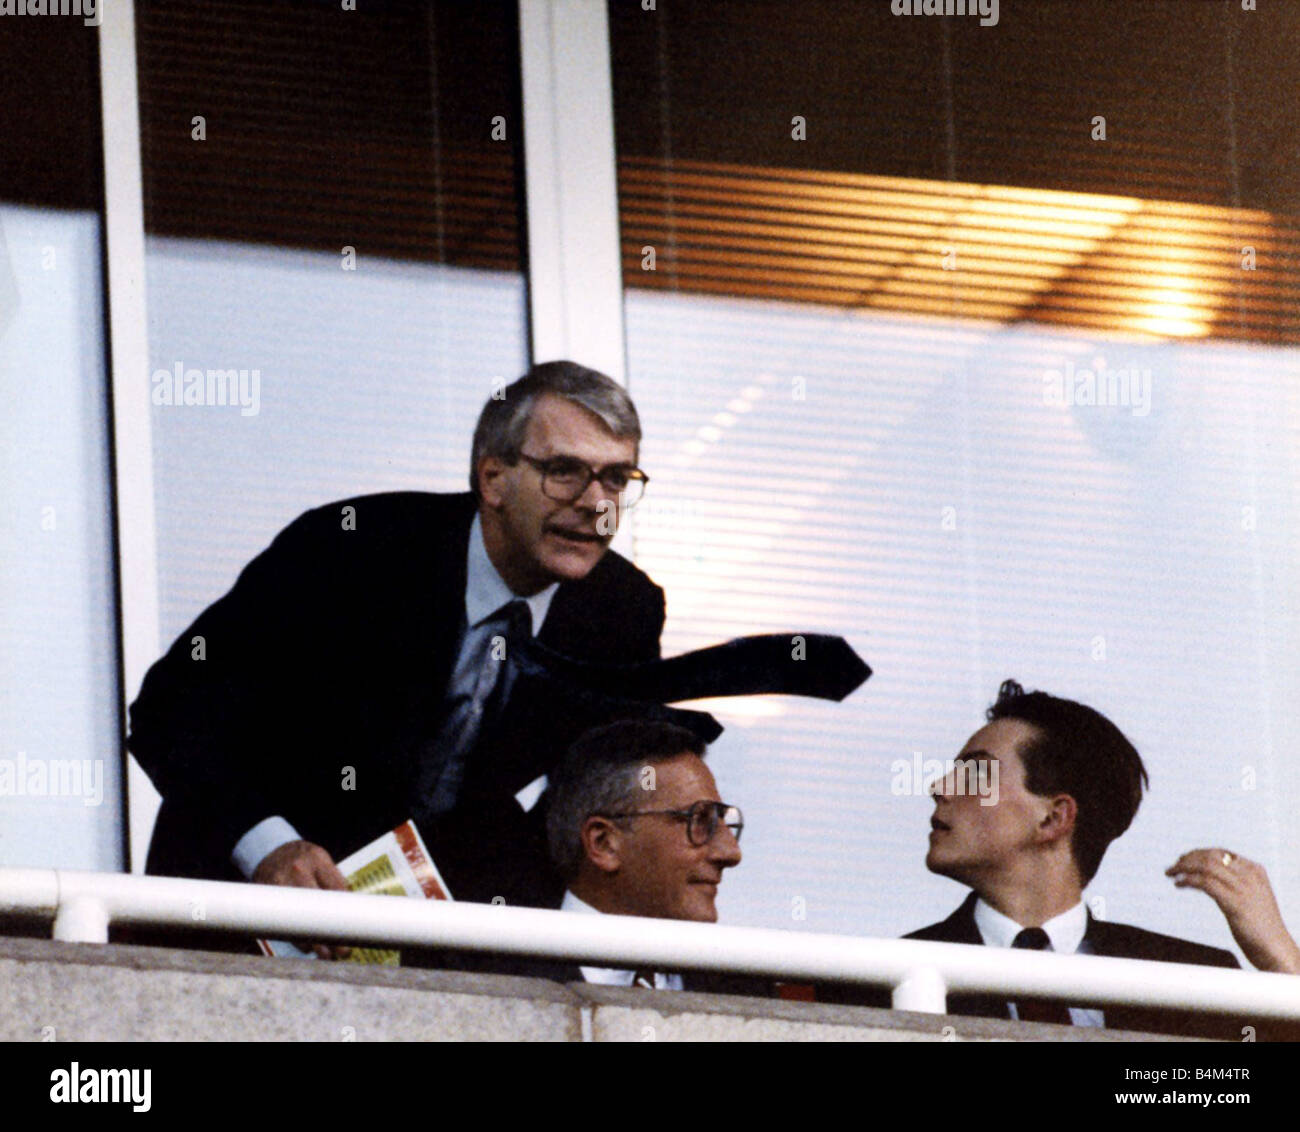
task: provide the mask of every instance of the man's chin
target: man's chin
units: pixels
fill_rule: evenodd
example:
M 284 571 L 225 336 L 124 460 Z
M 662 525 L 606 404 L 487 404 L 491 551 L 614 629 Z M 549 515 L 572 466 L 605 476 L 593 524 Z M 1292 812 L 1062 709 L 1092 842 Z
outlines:
M 958 863 L 945 860 L 939 855 L 932 851 L 926 855 L 925 863 L 928 870 L 937 875 L 960 881 L 963 877 L 959 875 L 964 871 Z
M 608 548 L 606 544 L 589 544 L 565 549 L 559 553 L 548 555 L 542 564 L 557 581 L 579 581 L 586 577 L 604 555 Z
M 697 894 L 697 898 L 690 901 L 682 910 L 680 915 L 675 918 L 697 922 L 708 923 L 716 923 L 718 919 L 715 898 L 700 898 L 704 894 Z

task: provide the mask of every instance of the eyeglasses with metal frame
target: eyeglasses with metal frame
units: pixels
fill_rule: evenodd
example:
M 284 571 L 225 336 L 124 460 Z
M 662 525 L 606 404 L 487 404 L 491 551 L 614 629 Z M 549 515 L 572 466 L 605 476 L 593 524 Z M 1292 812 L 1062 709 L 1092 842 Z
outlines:
M 687 810 L 635 811 L 619 813 L 606 813 L 598 815 L 611 819 L 625 819 L 643 816 L 670 816 L 685 822 L 688 840 L 697 848 L 709 844 L 717 834 L 719 825 L 726 825 L 738 843 L 744 827 L 743 815 L 738 807 L 726 803 L 703 800 L 695 803 Z

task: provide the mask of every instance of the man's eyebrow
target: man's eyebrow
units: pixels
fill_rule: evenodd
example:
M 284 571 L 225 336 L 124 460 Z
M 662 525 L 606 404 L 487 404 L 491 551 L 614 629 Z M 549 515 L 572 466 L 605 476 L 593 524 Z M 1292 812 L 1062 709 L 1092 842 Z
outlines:
M 976 750 L 959 753 L 955 758 L 955 761 L 972 760 L 970 761 L 985 760 L 989 760 L 996 761 L 996 756 L 984 750 Z
M 565 452 L 559 452 L 543 458 L 544 462 L 553 462 L 562 460 L 576 463 L 591 467 L 595 467 L 579 456 Z M 607 468 L 632 468 L 636 466 L 633 461 L 616 461 L 601 466 L 596 470 L 603 470 Z

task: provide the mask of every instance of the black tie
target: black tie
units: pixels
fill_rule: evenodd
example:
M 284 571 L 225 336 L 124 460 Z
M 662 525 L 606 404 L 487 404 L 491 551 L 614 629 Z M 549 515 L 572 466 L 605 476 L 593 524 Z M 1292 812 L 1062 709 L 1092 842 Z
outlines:
M 530 608 L 523 599 L 515 599 L 508 603 L 499 614 L 503 622 L 500 634 L 503 639 L 503 650 L 502 669 L 486 706 L 484 724 L 485 728 L 500 715 L 509 696 L 514 682 L 520 671 L 525 650 L 532 636 L 532 617 Z
M 871 676 L 871 670 L 842 637 L 818 633 L 750 635 L 666 659 L 630 665 L 594 665 L 568 658 L 533 640 L 528 647 L 550 673 L 563 676 L 583 687 L 634 700 L 663 704 L 696 699 L 774 693 L 841 701 Z
M 525 601 L 516 598 L 495 611 L 485 622 L 491 632 L 481 656 L 475 686 L 469 697 L 457 703 L 447 717 L 436 743 L 426 757 L 417 796 L 421 801 L 420 813 L 440 814 L 451 809 L 458 798 L 468 759 L 484 733 L 501 714 L 519 672 L 526 641 L 531 635 L 531 613 Z
M 526 631 L 507 632 L 507 663 L 489 703 L 485 704 L 481 723 L 465 742 L 466 724 L 457 718 L 449 721 L 438 738 L 426 747 L 415 815 L 418 821 L 449 812 L 464 793 L 502 776 L 525 782 L 555 765 L 573 739 L 592 727 L 624 717 L 666 719 L 692 730 L 706 743 L 714 742 L 723 729 L 711 715 L 664 705 L 699 698 L 775 693 L 841 700 L 870 677 L 871 670 L 842 637 L 811 633 L 750 636 L 670 658 L 631 665 L 595 664 L 576 660 L 548 648 Z M 473 764 L 485 762 L 470 753 L 485 746 L 494 752 L 476 783 Z M 527 774 L 516 774 L 514 765 L 499 765 L 502 758 L 518 760 L 526 754 Z M 507 617 L 511 610 L 507 605 L 494 617 Z M 527 612 L 524 602 L 511 603 Z M 462 703 L 456 716 L 469 710 Z
M 1029 1001 L 1016 1004 L 1018 1016 L 1023 1021 L 1053 1023 L 1063 1025 L 1071 1025 L 1068 1007 L 1058 1002 Z M 1052 949 L 1049 937 L 1041 927 L 1021 929 L 1012 942 L 1012 948 L 1044 951 Z

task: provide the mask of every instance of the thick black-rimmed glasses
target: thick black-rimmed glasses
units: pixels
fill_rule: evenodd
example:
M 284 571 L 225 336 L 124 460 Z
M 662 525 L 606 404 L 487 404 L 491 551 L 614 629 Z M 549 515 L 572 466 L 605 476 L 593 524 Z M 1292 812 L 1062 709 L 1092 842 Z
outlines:
M 556 457 L 544 460 L 520 452 L 520 457 L 539 472 L 542 478 L 542 491 L 547 497 L 559 502 L 572 503 L 582 496 L 594 480 L 598 480 L 609 495 L 618 495 L 622 508 L 630 508 L 641 500 L 649 477 L 637 467 L 625 464 L 614 464 L 598 469 L 593 468 L 585 462 L 572 457 Z
M 599 815 L 611 819 L 625 819 L 643 816 L 669 816 L 683 821 L 686 825 L 688 839 L 693 846 L 701 847 L 711 842 L 716 835 L 720 825 L 726 825 L 738 843 L 744 827 L 743 815 L 738 807 L 721 802 L 699 801 L 686 810 L 637 811 Z

